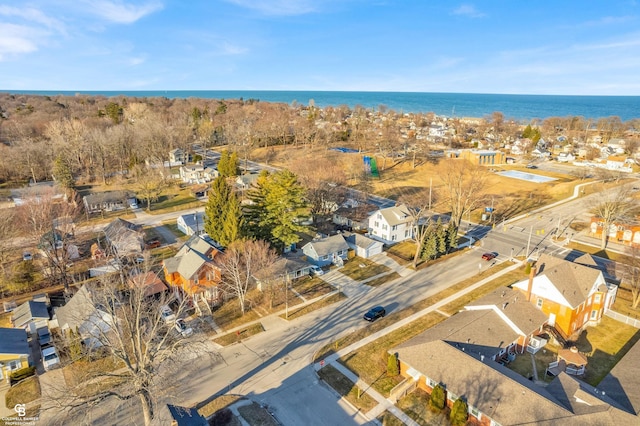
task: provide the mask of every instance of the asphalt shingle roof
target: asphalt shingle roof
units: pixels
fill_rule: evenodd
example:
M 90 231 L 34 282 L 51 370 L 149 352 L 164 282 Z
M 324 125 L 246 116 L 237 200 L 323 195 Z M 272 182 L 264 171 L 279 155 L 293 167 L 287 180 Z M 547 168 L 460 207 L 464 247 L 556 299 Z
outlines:
M 30 352 L 26 330 L 19 328 L 0 328 L 0 354 L 9 354 L 28 355 Z
M 342 234 L 337 234 L 332 236 L 311 242 L 306 245 L 312 245 L 312 246 L 319 257 L 329 255 L 335 253 L 339 251 L 345 251 L 349 249 L 349 247 Z
M 15 309 L 12 314 L 12 321 L 15 327 L 22 327 L 34 319 L 49 319 L 49 313 L 45 302 L 36 302 L 32 300 L 22 304 Z

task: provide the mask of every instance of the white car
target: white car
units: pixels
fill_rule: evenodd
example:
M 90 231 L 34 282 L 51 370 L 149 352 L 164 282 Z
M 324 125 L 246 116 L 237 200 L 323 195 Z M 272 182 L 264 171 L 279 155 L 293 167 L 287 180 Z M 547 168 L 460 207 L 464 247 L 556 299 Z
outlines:
M 59 366 L 60 362 L 60 359 L 54 346 L 44 346 L 41 351 L 43 364 L 45 371 L 48 371 L 55 367 Z
M 177 319 L 174 326 L 177 331 L 184 337 L 188 337 L 193 334 L 193 330 L 190 326 L 189 328 L 184 320 L 185 319 Z
M 174 313 L 171 308 L 167 305 L 162 305 L 160 308 L 160 312 L 163 319 L 166 323 L 172 323 L 176 321 L 176 317 Z
M 310 268 L 310 273 L 313 275 L 319 276 L 324 274 L 324 272 L 320 267 L 316 265 L 312 265 Z

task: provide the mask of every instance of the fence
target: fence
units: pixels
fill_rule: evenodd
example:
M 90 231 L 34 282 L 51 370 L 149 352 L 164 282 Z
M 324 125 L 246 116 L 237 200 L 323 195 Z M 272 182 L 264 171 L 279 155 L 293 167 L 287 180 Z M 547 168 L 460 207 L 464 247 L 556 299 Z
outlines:
M 605 311 L 605 315 L 614 319 L 618 321 L 632 326 L 640 329 L 640 320 L 631 318 L 611 310 Z

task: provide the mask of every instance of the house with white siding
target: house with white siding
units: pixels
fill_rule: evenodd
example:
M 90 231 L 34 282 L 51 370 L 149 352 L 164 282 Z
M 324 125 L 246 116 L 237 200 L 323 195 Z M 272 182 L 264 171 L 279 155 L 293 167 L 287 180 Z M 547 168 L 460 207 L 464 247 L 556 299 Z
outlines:
M 394 244 L 409 239 L 413 238 L 413 218 L 406 205 L 399 205 L 397 206 L 381 209 L 373 213 L 369 218 L 369 236 L 374 239 L 381 241 L 386 244 Z

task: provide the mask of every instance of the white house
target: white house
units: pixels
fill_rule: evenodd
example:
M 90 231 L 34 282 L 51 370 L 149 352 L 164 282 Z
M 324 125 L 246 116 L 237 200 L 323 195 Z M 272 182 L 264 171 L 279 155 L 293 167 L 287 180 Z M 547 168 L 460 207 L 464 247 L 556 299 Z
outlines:
M 408 208 L 404 205 L 401 205 L 392 207 L 381 209 L 373 213 L 369 218 L 369 236 L 374 239 L 381 241 L 386 244 L 392 244 L 406 240 L 413 237 L 413 220 Z
M 177 226 L 180 231 L 189 236 L 191 236 L 195 234 L 199 235 L 203 235 L 205 232 L 204 228 L 205 216 L 205 212 L 195 212 L 180 216 L 177 220 Z
M 572 162 L 576 160 L 576 157 L 570 152 L 562 152 L 558 154 L 557 159 L 558 162 Z
M 201 184 L 207 182 L 209 182 L 214 179 L 218 176 L 218 171 L 212 168 L 206 167 L 200 164 L 192 164 L 180 167 L 180 176 L 183 182 L 191 184 Z

